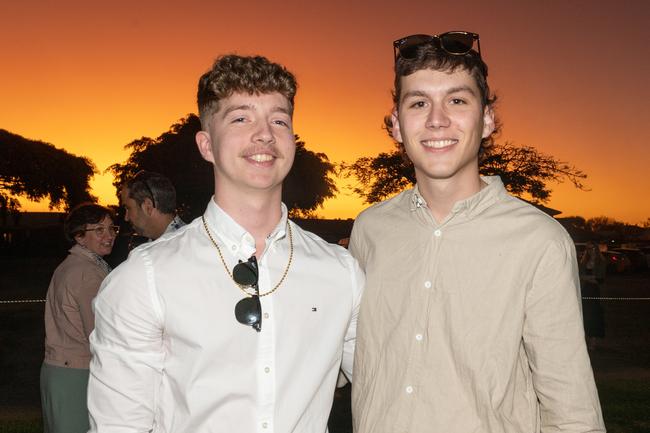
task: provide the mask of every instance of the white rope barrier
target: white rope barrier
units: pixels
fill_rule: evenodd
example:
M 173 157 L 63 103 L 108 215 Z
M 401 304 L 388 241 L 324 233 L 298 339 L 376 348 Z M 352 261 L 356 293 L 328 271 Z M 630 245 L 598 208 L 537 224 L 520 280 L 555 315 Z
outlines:
M 29 303 L 39 303 L 46 302 L 46 300 L 44 299 L 22 299 L 20 300 L 0 300 L 0 304 L 10 304 Z

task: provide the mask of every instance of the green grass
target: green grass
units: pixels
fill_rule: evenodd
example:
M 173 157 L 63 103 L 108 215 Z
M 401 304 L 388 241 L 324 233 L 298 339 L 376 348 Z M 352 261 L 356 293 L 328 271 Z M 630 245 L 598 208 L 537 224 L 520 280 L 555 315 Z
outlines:
M 613 380 L 599 383 L 598 386 L 604 418 L 606 422 L 607 431 L 611 433 L 650 433 L 650 385 L 647 381 L 619 380 Z
M 42 420 L 40 415 L 21 415 L 18 419 L 0 420 L 0 433 L 42 433 L 43 429 Z
M 0 433 L 42 433 L 43 429 L 40 420 L 35 421 L 10 421 L 0 426 Z

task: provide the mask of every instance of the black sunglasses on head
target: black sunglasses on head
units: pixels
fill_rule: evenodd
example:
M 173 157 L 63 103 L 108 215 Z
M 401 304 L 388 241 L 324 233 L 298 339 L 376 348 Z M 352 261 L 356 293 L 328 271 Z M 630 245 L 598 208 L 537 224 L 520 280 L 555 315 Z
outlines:
M 427 35 L 419 34 L 407 36 L 393 42 L 394 52 L 394 60 L 397 61 L 399 57 L 406 59 L 412 59 L 416 57 L 418 47 L 423 45 L 430 44 L 452 55 L 464 55 L 471 52 L 475 41 L 477 42 L 477 52 L 480 58 L 481 54 L 479 34 L 463 31 L 451 31 L 437 35 Z
M 237 321 L 245 325 L 252 326 L 257 332 L 261 332 L 262 317 L 258 283 L 258 266 L 255 254 L 245 262 L 240 261 L 233 269 L 232 276 L 234 281 L 239 285 L 243 287 L 251 287 L 255 290 L 255 294 L 245 297 L 238 302 L 235 307 L 235 314 Z
M 153 207 L 156 208 L 156 199 L 152 189 L 149 184 L 148 181 L 150 174 L 145 170 L 141 170 L 133 176 L 133 181 L 141 182 L 144 186 L 152 202 Z

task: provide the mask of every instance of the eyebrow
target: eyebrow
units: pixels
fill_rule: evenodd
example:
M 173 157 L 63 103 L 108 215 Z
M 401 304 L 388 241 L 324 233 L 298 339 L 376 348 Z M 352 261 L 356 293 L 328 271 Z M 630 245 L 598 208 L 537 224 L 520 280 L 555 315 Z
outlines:
M 252 110 L 252 106 L 248 104 L 243 104 L 241 105 L 231 106 L 226 108 L 223 112 L 222 114 L 222 118 L 224 118 L 230 113 L 234 111 L 241 110 Z
M 254 110 L 253 106 L 249 104 L 241 104 L 243 105 L 231 106 L 226 108 L 222 114 L 222 118 L 224 118 L 230 113 L 234 111 L 241 110 Z M 290 116 L 292 115 L 292 110 L 281 106 L 276 106 L 271 109 L 272 112 L 278 112 L 286 114 Z
M 467 92 L 473 95 L 473 96 L 477 96 L 476 92 L 470 86 L 464 85 L 450 88 L 446 90 L 445 94 L 447 95 L 456 93 L 461 92 Z M 406 100 L 407 98 L 414 97 L 428 97 L 428 94 L 426 92 L 419 90 L 414 90 L 403 93 L 402 100 Z

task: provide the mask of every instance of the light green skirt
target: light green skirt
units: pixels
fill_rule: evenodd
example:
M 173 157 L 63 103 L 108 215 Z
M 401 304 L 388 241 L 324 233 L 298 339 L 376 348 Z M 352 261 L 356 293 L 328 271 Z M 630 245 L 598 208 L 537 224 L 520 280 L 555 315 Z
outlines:
M 40 386 L 41 400 L 44 428 L 44 433 L 86 433 L 89 429 L 89 419 L 87 405 L 87 390 L 89 374 L 89 369 L 81 369 L 60 367 L 43 363 L 40 372 Z

